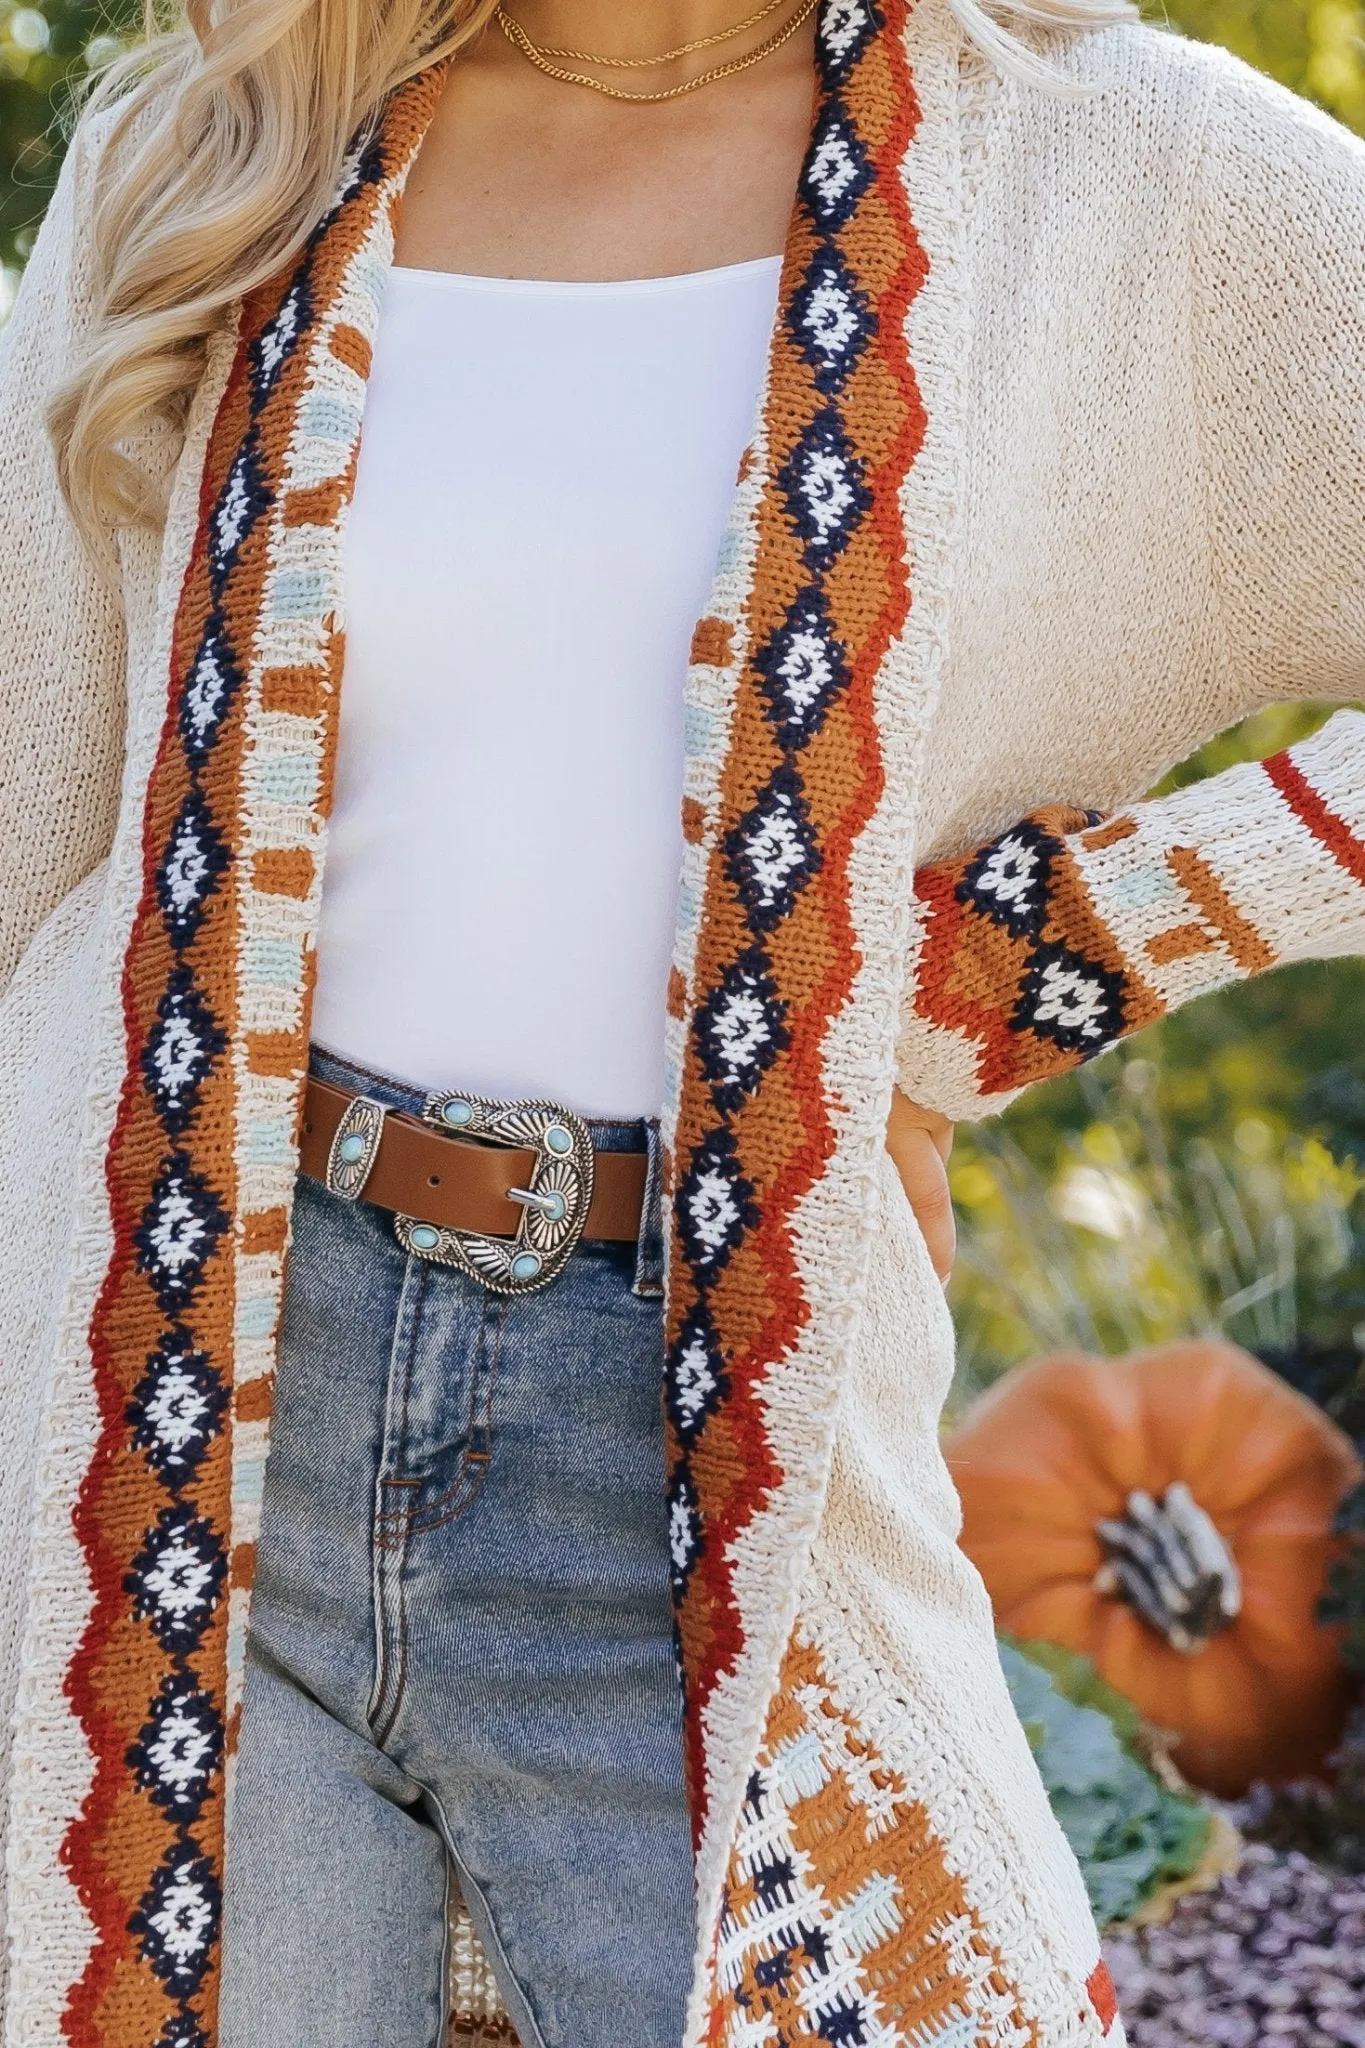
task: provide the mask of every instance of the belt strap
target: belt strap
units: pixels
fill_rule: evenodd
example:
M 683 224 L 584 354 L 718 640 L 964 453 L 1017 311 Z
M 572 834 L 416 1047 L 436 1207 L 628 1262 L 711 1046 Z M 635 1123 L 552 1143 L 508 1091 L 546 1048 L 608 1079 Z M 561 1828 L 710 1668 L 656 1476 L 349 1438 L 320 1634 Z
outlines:
M 366 1201 L 410 1218 L 455 1230 L 510 1237 L 516 1233 L 523 1211 L 506 1197 L 509 1188 L 526 1186 L 536 1160 L 534 1152 L 476 1144 L 447 1135 L 402 1112 L 387 1113 L 382 1138 L 363 1191 Z M 584 1238 L 635 1241 L 639 1234 L 648 1165 L 647 1154 L 599 1151 L 594 1154 L 593 1195 L 583 1231 Z M 339 1122 L 356 1094 L 310 1076 L 306 1087 L 300 1163 L 309 1176 L 325 1183 L 329 1150 Z

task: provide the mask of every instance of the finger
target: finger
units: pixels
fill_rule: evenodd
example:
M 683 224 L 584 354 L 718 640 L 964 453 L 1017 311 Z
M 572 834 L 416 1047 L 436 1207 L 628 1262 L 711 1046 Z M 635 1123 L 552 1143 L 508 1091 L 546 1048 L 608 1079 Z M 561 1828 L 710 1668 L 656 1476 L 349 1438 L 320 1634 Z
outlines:
M 888 1143 L 901 1132 L 919 1129 L 929 1136 L 942 1160 L 946 1163 L 952 1151 L 954 1126 L 946 1117 L 917 1103 L 897 1087 L 893 1092 L 888 1122 Z
M 901 1127 L 894 1139 L 888 1138 L 888 1149 L 923 1236 L 936 1274 L 945 1284 L 951 1272 L 956 1248 L 955 1221 L 945 1163 L 930 1135 L 920 1127 Z

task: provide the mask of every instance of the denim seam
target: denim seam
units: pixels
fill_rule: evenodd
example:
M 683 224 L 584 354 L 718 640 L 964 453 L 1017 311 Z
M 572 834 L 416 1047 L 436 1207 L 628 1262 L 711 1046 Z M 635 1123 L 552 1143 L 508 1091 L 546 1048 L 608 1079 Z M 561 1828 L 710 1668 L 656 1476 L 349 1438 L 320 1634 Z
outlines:
M 490 1295 L 482 1316 L 480 1353 L 484 1352 L 490 1314 L 496 1318 L 493 1356 L 486 1369 L 481 1365 L 476 1372 L 470 1392 L 468 1435 L 473 1438 L 475 1409 L 482 1395 L 484 1420 L 483 1431 L 489 1449 L 482 1457 L 467 1450 L 462 1454 L 459 1472 L 453 1484 L 432 1501 L 411 1508 L 397 1507 L 380 1511 L 376 1522 L 385 1525 L 375 1538 L 384 1547 L 394 1547 L 409 1535 L 426 1532 L 454 1521 L 470 1507 L 483 1488 L 491 1465 L 493 1393 L 501 1351 L 506 1302 Z M 406 1478 L 384 1483 L 399 1486 L 421 1486 L 423 1481 Z M 445 1514 L 429 1520 L 434 1511 L 452 1501 L 457 1504 Z M 471 1463 L 478 1466 L 471 1478 L 467 1472 Z
M 401 1546 L 393 1546 L 393 1570 L 384 1577 L 392 1578 L 397 1597 L 393 1650 L 389 1648 L 390 1633 L 386 1615 L 383 1635 L 386 1653 L 385 1682 L 377 1697 L 371 1732 L 376 1748 L 383 1750 L 397 1722 L 405 1696 L 409 1669 L 409 1639 L 407 1601 L 407 1545 L 405 1541 Z M 391 1689 L 391 1703 L 385 1704 Z
M 445 1883 L 443 1895 L 443 1932 L 437 2005 L 437 2030 L 430 2048 L 443 2048 L 449 2035 L 452 2012 L 451 1981 L 453 1957 L 452 1919 L 454 1863 L 447 1843 L 445 1858 Z
M 529 1997 L 510 1961 L 486 1893 L 469 1872 L 457 1849 L 444 1804 L 439 1795 L 420 1780 L 414 1779 L 421 1787 L 438 1816 L 448 1858 L 466 1906 L 471 1892 L 476 1896 L 481 1906 L 491 1941 L 479 1933 L 491 1958 L 500 1961 L 507 1979 L 515 1988 L 526 2019 L 512 2013 L 522 2048 L 549 2048 L 544 2035 L 529 2001 Z
M 424 1536 L 428 1531 L 446 1527 L 469 1511 L 481 1494 L 493 1462 L 493 1389 L 501 1356 L 501 1341 L 509 1306 L 504 1300 L 498 1300 L 493 1315 L 493 1356 L 479 1377 L 483 1382 L 483 1435 L 489 1447 L 480 1459 L 467 1450 L 460 1460 L 460 1479 L 435 1499 L 423 1506 L 407 1508 L 407 1532 L 413 1536 Z M 428 1519 L 437 1507 L 443 1507 L 447 1500 L 455 1503 L 444 1515 Z M 470 1464 L 477 1464 L 477 1471 L 467 1486 L 464 1479 Z M 473 1433 L 473 1406 L 475 1402 L 475 1389 L 471 1389 L 471 1437 Z M 487 1314 L 483 1327 L 487 1332 Z
M 395 1447 L 395 1434 L 392 1427 L 394 1367 L 399 1364 L 398 1347 L 402 1343 L 402 1388 L 396 1444 L 399 1454 L 406 1445 L 412 1375 L 428 1280 L 425 1268 L 419 1268 L 414 1276 L 411 1264 L 406 1272 L 390 1347 L 389 1381 L 385 1396 L 384 1425 L 376 1498 L 372 1506 L 371 1539 L 373 1558 L 372 1575 L 376 1669 L 366 1720 L 377 1747 L 382 1747 L 382 1736 L 392 1728 L 405 1689 L 407 1656 L 406 1581 L 406 1532 L 400 1532 L 396 1541 L 389 1538 L 383 1526 L 385 1490 L 390 1484 L 384 1468 Z M 395 1580 L 398 1597 L 397 1642 L 393 1642 L 392 1584 Z M 416 1295 L 409 1311 L 406 1299 L 409 1281 L 415 1278 Z

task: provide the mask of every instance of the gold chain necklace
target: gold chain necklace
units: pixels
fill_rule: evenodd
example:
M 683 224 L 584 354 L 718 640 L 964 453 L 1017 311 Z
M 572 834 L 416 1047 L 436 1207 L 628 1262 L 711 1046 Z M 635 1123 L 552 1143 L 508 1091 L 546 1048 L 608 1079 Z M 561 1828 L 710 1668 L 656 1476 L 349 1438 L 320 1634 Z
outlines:
M 553 59 L 564 59 L 590 64 L 597 68 L 634 69 L 654 68 L 677 59 L 734 39 L 760 24 L 786 4 L 788 0 L 765 0 L 765 4 L 745 19 L 728 28 L 684 44 L 656 56 L 640 57 L 618 57 L 601 55 L 573 48 L 542 45 L 537 46 L 542 56 Z
M 551 62 L 547 53 L 534 43 L 519 23 L 498 4 L 494 14 L 507 40 L 542 73 L 559 81 L 584 87 L 614 100 L 639 104 L 662 103 L 690 94 L 711 83 L 745 71 L 771 55 L 795 35 L 814 10 L 819 0 L 802 0 L 795 14 L 778 30 L 747 55 L 712 68 L 692 80 L 670 89 L 650 92 L 629 92 L 580 72 L 564 69 Z M 595 58 L 580 61 L 606 62 Z

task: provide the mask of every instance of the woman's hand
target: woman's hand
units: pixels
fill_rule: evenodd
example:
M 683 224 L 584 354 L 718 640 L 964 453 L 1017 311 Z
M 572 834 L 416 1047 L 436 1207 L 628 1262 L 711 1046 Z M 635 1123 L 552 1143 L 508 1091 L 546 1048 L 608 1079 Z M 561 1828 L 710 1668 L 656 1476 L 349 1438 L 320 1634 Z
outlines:
M 956 1247 L 955 1223 L 946 1166 L 953 1144 L 953 1125 L 939 1113 L 920 1107 L 898 1089 L 894 1091 L 885 1142 L 923 1235 L 937 1276 L 946 1284 L 951 1271 Z

